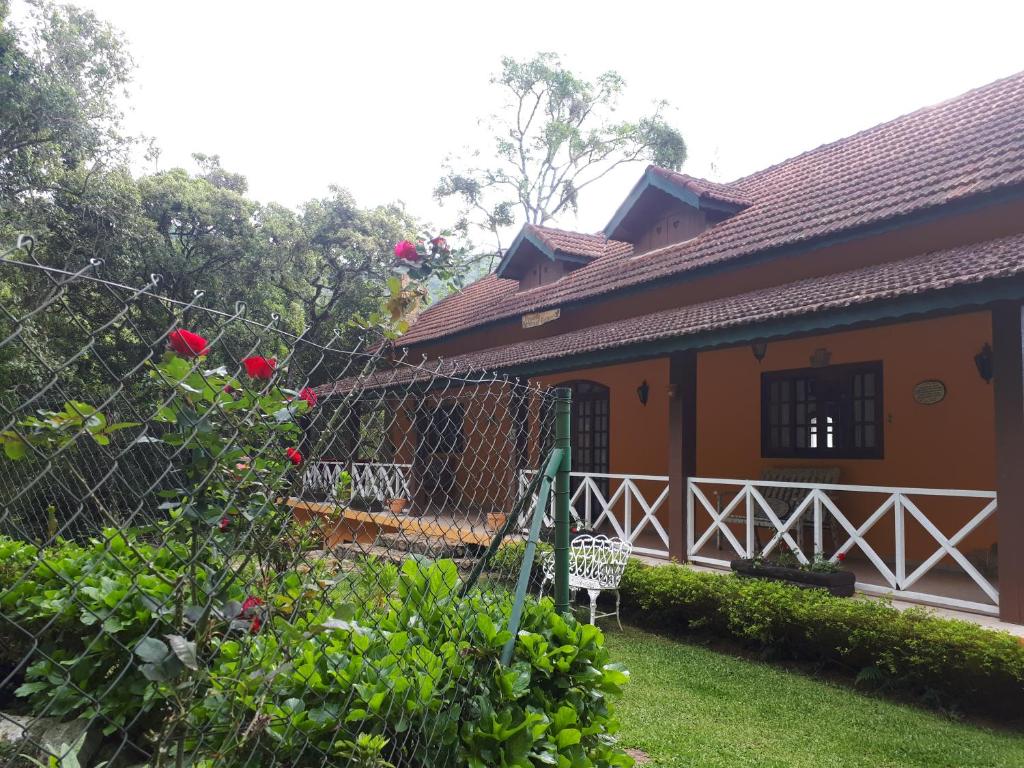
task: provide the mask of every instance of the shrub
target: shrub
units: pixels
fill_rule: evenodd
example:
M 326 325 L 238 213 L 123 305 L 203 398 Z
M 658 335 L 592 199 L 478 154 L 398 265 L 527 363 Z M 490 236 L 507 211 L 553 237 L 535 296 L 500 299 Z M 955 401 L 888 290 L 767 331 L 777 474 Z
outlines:
M 223 644 L 210 672 L 210 687 L 204 701 L 193 712 L 190 730 L 195 733 L 230 733 L 229 741 L 219 746 L 217 765 L 256 767 L 274 760 L 295 765 L 320 765 L 325 754 L 357 760 L 356 764 L 511 766 L 538 764 L 589 766 L 629 766 L 633 761 L 614 747 L 611 735 L 618 729 L 607 700 L 627 678 L 625 671 L 610 662 L 598 629 L 557 616 L 550 601 L 527 603 L 512 665 L 504 668 L 497 659 L 507 638 L 509 598 L 475 592 L 458 599 L 458 571 L 450 560 L 428 565 L 409 559 L 402 565 L 395 592 L 381 612 L 367 612 L 365 601 L 336 605 L 329 599 L 308 604 L 302 620 L 275 623 L 274 632 Z M 256 733 L 240 731 L 234 724 L 252 722 L 265 715 L 267 724 Z
M 823 590 L 809 590 L 782 583 L 695 571 L 680 565 L 648 566 L 631 560 L 621 583 L 623 608 L 633 622 L 664 630 L 700 630 L 791 658 L 832 664 L 862 678 L 882 678 L 891 686 L 939 697 L 944 702 L 1002 714 L 1019 713 L 1024 705 L 1024 646 L 1013 636 L 965 622 L 931 616 L 921 609 L 899 610 L 882 600 L 835 598 Z
M 242 593 L 233 587 L 219 596 L 235 609 L 211 619 L 205 650 L 169 642 L 179 627 L 170 586 L 183 577 L 187 558 L 177 545 L 152 546 L 131 533 L 112 532 L 87 546 L 66 543 L 44 550 L 0 538 L 0 549 L 14 565 L 0 569 L 0 611 L 40 639 L 40 653 L 19 691 L 34 712 L 57 716 L 98 717 L 108 732 L 120 729 L 153 752 L 165 751 L 184 738 L 193 765 L 249 768 L 276 761 L 296 766 L 321 766 L 326 755 L 368 766 L 402 765 L 513 766 L 535 761 L 578 766 L 629 766 L 633 761 L 614 746 L 615 722 L 608 699 L 628 677 L 624 670 L 610 662 L 598 629 L 557 615 L 550 600 L 527 602 L 511 667 L 499 663 L 511 602 L 507 592 L 473 592 L 460 599 L 458 570 L 453 562 L 408 560 L 400 567 L 370 559 L 339 579 L 325 581 L 318 569 L 279 576 L 273 594 L 267 593 L 240 617 Z M 106 630 L 94 636 L 88 632 L 99 624 Z

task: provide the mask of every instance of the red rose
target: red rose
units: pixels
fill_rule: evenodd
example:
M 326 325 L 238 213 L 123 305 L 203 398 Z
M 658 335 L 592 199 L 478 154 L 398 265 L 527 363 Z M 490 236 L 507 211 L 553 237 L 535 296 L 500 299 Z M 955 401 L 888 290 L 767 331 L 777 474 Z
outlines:
M 260 356 L 246 357 L 242 362 L 248 376 L 254 379 L 260 379 L 269 380 L 273 375 L 276 365 L 276 360 L 273 358 L 268 358 Z
M 223 391 L 228 394 L 234 394 L 236 390 L 235 389 L 232 385 L 228 384 L 223 387 Z
M 208 355 L 208 343 L 206 339 L 199 335 L 183 329 L 179 329 L 172 332 L 168 335 L 168 343 L 172 350 L 183 357 L 192 358 Z
M 225 531 L 230 525 L 230 519 L 226 516 L 220 519 L 218 526 L 221 531 Z
M 846 553 L 838 553 L 836 557 L 839 562 L 845 561 L 846 557 Z
M 302 462 L 303 458 L 301 453 L 297 449 L 290 447 L 286 449 L 286 455 L 293 465 L 298 465 Z
M 420 255 L 417 250 L 415 245 L 411 242 L 407 240 L 403 240 L 395 245 L 394 250 L 396 257 L 401 260 L 416 262 L 420 259 Z
M 304 400 L 308 403 L 310 410 L 317 404 L 318 397 L 312 388 L 306 387 L 299 391 L 299 395 L 300 399 Z
M 242 604 L 242 613 L 246 614 L 254 608 L 263 605 L 263 602 L 260 598 L 249 595 Z
M 434 247 L 434 252 L 448 252 L 449 248 L 445 237 L 439 236 L 430 240 L 430 244 Z
M 258 616 L 254 616 L 251 621 L 250 626 L 250 632 L 254 634 L 260 630 L 262 623 L 262 619 Z

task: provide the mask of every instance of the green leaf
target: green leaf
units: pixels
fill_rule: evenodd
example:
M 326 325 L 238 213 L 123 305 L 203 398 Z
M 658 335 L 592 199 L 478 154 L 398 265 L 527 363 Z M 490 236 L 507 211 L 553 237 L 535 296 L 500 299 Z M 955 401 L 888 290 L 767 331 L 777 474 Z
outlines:
M 4 450 L 5 454 L 9 459 L 16 460 L 24 458 L 27 453 L 27 445 L 19 439 L 7 439 L 4 443 Z
M 162 641 L 156 638 L 143 638 L 135 648 L 135 654 L 144 661 L 154 664 L 161 662 L 168 656 L 170 652 L 166 644 Z
M 557 745 L 560 749 L 580 743 L 581 739 L 581 733 L 578 729 L 572 728 L 568 728 L 559 732 L 556 737 L 556 741 Z
M 198 662 L 196 652 L 196 644 L 179 635 L 165 635 L 168 642 L 175 655 L 182 663 L 186 667 L 192 670 L 198 670 Z

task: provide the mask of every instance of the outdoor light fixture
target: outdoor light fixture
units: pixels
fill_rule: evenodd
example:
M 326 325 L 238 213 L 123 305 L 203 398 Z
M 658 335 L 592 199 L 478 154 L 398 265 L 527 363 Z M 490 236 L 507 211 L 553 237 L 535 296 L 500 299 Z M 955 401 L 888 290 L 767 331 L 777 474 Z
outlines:
M 767 346 L 767 342 L 763 341 L 759 341 L 751 344 L 751 349 L 754 356 L 758 363 L 760 364 L 766 355 Z
M 990 344 L 986 342 L 979 353 L 974 356 L 974 361 L 980 376 L 987 383 L 991 382 L 993 375 L 993 353 Z
M 636 388 L 637 395 L 639 400 L 642 405 L 646 406 L 649 396 L 650 388 L 646 379 Z

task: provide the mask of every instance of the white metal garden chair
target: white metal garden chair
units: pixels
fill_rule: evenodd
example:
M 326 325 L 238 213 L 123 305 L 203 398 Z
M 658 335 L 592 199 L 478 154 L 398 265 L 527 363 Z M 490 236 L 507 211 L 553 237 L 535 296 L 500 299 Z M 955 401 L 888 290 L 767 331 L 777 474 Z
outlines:
M 580 535 L 571 542 L 569 554 L 569 591 L 587 590 L 590 601 L 590 623 L 595 624 L 597 619 L 614 615 L 620 628 L 619 608 L 620 604 L 619 585 L 633 546 L 629 542 L 603 535 Z M 601 591 L 614 591 L 616 602 L 614 612 L 597 614 L 597 600 Z M 542 563 L 543 576 L 540 589 L 541 597 L 547 582 L 554 580 L 554 553 L 549 553 Z

